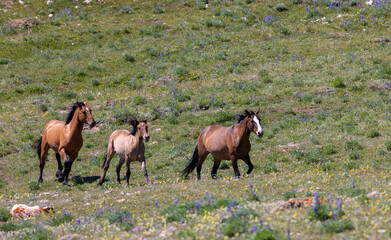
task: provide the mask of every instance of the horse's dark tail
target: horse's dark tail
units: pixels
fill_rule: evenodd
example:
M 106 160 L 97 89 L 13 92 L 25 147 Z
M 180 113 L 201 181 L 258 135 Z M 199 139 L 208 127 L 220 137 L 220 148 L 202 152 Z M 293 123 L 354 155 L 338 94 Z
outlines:
M 107 153 L 104 157 L 104 161 L 101 167 L 101 169 L 103 169 L 107 160 Z
M 193 154 L 193 155 L 185 169 L 182 172 L 182 174 L 187 177 L 189 174 L 190 173 L 196 168 L 199 157 L 198 152 L 198 145 L 197 145 Z
M 41 157 L 41 149 L 42 139 L 42 135 L 32 146 L 32 147 L 37 153 L 40 160 Z

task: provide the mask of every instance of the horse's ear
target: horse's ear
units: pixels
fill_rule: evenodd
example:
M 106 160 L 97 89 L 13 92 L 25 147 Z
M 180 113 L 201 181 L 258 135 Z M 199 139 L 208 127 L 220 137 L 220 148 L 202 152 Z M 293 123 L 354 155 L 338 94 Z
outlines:
M 78 101 L 77 100 L 76 105 L 80 108 L 82 108 L 82 103 Z
M 146 116 L 144 120 L 145 122 L 146 124 L 147 122 L 147 118 Z
M 260 108 L 259 107 L 256 113 L 257 117 L 260 111 Z
M 130 116 L 127 120 L 127 123 L 133 126 L 136 125 L 136 120 L 131 117 Z
M 87 104 L 87 102 L 85 100 L 84 103 L 85 107 Z
M 251 115 L 251 111 L 250 113 L 246 108 L 245 113 L 246 116 Z

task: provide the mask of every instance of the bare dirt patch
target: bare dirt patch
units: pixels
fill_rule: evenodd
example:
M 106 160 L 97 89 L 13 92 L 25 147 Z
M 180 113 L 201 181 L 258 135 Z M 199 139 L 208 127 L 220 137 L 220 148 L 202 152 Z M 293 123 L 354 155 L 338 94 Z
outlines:
M 5 156 L 11 154 L 19 152 L 18 151 L 14 149 L 10 150 L 9 150 L 3 153 L 0 153 L 0 158 L 4 157 Z
M 6 7 L 8 8 L 12 8 L 12 7 L 14 4 L 15 3 L 11 0 L 0 0 L 0 3 Z
M 319 111 L 320 110 L 319 107 L 315 107 L 316 106 L 312 107 L 308 107 L 298 108 L 294 108 L 294 111 L 299 113 L 303 113 L 312 115 Z
M 343 32 L 339 32 L 335 33 L 337 32 L 333 32 L 328 35 L 332 38 L 342 38 L 346 36 Z
M 103 126 L 106 123 L 102 121 L 98 121 L 100 122 L 97 122 L 95 126 L 92 128 L 91 128 L 87 125 L 84 126 L 83 129 L 84 132 L 95 132 L 100 131 Z
M 38 25 L 38 21 L 34 19 L 14 19 L 10 21 L 10 23 L 13 27 L 17 28 L 21 28 L 26 29 L 30 28 L 36 25 Z

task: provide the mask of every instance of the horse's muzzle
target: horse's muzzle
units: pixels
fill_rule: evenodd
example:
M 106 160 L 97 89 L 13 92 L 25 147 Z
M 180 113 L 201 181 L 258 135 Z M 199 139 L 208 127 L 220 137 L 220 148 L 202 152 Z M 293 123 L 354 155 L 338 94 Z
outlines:
M 148 142 L 150 139 L 149 135 L 148 137 L 147 135 L 145 138 L 144 136 L 144 141 Z
M 94 121 L 90 124 L 90 128 L 92 128 L 96 126 L 96 122 Z
M 263 136 L 263 132 L 259 133 L 257 133 L 257 136 L 260 138 L 264 137 Z

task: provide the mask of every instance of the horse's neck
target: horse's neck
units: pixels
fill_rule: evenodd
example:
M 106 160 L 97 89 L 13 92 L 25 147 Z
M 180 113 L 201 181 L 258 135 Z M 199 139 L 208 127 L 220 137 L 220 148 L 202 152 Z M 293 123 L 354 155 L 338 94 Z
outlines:
M 249 137 L 251 132 L 250 131 L 247 127 L 247 124 L 248 118 L 247 118 L 242 121 L 234 126 L 235 131 L 238 136 L 240 140 L 238 141 L 242 142 L 245 141 L 249 141 Z
M 135 141 L 137 145 L 138 146 L 142 144 L 143 144 L 143 138 L 140 134 L 140 131 L 137 131 L 135 135 L 131 137 L 134 137 Z
M 72 136 L 76 136 L 81 135 L 83 128 L 83 126 L 84 124 L 78 120 L 78 109 L 74 114 L 74 115 L 71 121 L 68 125 L 69 127 L 69 131 L 70 131 Z

